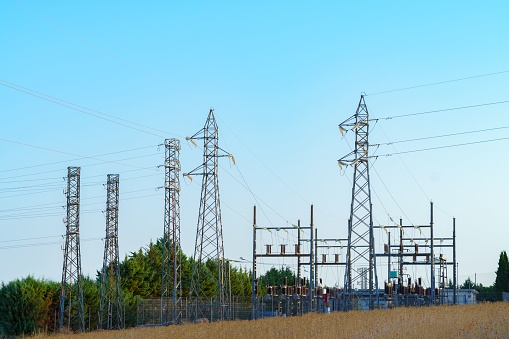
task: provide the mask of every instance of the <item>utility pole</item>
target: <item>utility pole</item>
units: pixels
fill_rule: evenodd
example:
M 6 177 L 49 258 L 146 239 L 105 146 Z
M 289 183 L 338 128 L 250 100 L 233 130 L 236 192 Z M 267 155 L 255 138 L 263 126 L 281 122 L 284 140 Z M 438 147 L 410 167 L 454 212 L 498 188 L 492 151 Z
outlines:
M 165 212 L 163 242 L 162 276 L 161 309 L 162 315 L 161 324 L 167 325 L 171 323 L 176 324 L 182 322 L 182 296 L 181 273 L 180 224 L 180 162 L 179 157 L 181 148 L 179 139 L 165 139 L 165 161 L 164 165 L 165 169 Z M 170 318 L 170 309 L 171 311 L 171 321 Z
M 378 304 L 378 287 L 376 271 L 376 265 L 373 232 L 372 209 L 369 170 L 369 144 L 368 140 L 369 132 L 369 117 L 368 110 L 363 94 L 361 96 L 356 113 L 339 125 L 340 131 L 343 135 L 350 130 L 355 132 L 355 149 L 338 161 L 340 168 L 350 165 L 354 168 L 348 235 L 347 259 L 344 282 L 343 305 L 344 310 L 351 310 L 354 306 L 354 302 L 356 298 L 355 284 L 359 283 L 368 276 L 369 280 L 367 289 L 361 294 L 369 299 L 369 308 L 373 310 L 375 296 Z
M 430 240 L 431 244 L 430 247 L 431 263 L 430 270 L 431 268 L 430 277 L 430 286 L 431 284 L 430 300 L 432 305 L 435 305 L 435 289 L 436 285 L 435 280 L 435 268 L 434 235 L 434 213 L 433 202 L 430 202 Z
M 74 330 L 81 332 L 85 330 L 84 311 L 84 305 L 82 284 L 81 261 L 79 230 L 80 194 L 80 167 L 68 167 L 67 184 L 67 188 L 65 192 L 67 200 L 67 215 L 63 222 L 66 224 L 66 237 L 62 275 L 59 320 L 59 328 L 63 330 L 64 324 L 64 318 L 66 318 L 68 330 Z
M 254 320 L 256 319 L 256 313 L 257 289 L 258 284 L 257 277 L 257 254 L 256 239 L 257 231 L 256 233 L 257 228 L 256 211 L 256 204 L 253 208 L 253 246 L 252 269 L 252 314 L 251 319 Z
M 456 250 L 456 218 L 453 218 L 453 292 L 453 304 L 456 305 L 457 303 L 457 271 Z
M 214 114 L 214 110 L 210 109 L 204 128 L 191 137 L 185 138 L 196 145 L 195 140 L 203 140 L 203 163 L 192 171 L 183 175 L 190 178 L 197 175 L 202 176 L 202 189 L 195 245 L 194 260 L 192 271 L 190 294 L 195 303 L 191 313 L 192 317 L 199 318 L 209 315 L 211 319 L 223 320 L 228 318 L 228 292 L 229 285 L 225 283 L 225 268 L 227 264 L 224 259 L 224 253 L 218 175 L 218 158 L 223 157 L 230 157 L 233 161 L 233 156 L 218 146 L 218 128 Z M 209 278 L 215 283 L 215 298 L 210 302 L 206 300 L 202 284 Z M 209 271 L 202 269 L 207 262 L 214 262 L 217 267 L 216 277 L 208 277 L 204 275 Z
M 120 329 L 123 327 L 121 287 L 120 282 L 120 269 L 118 239 L 118 218 L 119 196 L 119 174 L 108 174 L 106 190 L 107 191 L 106 212 L 106 230 L 103 264 L 101 278 L 101 296 L 99 326 L 100 329 Z

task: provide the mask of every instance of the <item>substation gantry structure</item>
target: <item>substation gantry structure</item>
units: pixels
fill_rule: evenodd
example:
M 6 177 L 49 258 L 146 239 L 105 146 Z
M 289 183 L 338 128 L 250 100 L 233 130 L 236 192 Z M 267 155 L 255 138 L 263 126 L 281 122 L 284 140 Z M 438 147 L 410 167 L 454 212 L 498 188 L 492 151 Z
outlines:
M 190 312 L 191 319 L 206 318 L 213 320 L 226 320 L 230 318 L 230 309 L 229 305 L 230 287 L 226 278 L 226 268 L 228 264 L 224 257 L 224 251 L 219 188 L 218 177 L 218 160 L 222 157 L 229 157 L 234 161 L 233 156 L 219 147 L 218 142 L 218 127 L 214 114 L 214 110 L 210 109 L 204 128 L 186 139 L 196 146 L 195 140 L 203 140 L 203 163 L 191 171 L 182 175 L 186 177 L 202 176 L 202 183 L 201 196 L 196 236 L 194 258 L 191 279 L 190 296 L 192 300 Z M 203 283 L 207 278 L 215 282 L 215 291 L 213 298 L 205 296 Z M 205 265 L 215 266 L 212 270 L 205 269 Z M 206 275 L 215 273 L 215 277 L 207 277 Z
M 80 216 L 80 167 L 68 167 L 67 184 L 67 188 L 64 192 L 67 200 L 66 209 L 67 213 L 64 222 L 66 226 L 66 230 L 63 265 L 61 285 L 61 292 L 59 310 L 59 328 L 62 329 L 66 326 L 68 330 L 82 332 L 85 330 L 84 309 L 84 304 L 82 282 L 81 263 L 80 240 L 79 224 Z
M 99 329 L 123 329 L 122 300 L 120 278 L 120 266 L 118 238 L 119 188 L 119 174 L 108 174 L 106 188 L 107 195 L 105 215 L 106 213 L 106 234 L 104 240 L 104 251 L 103 264 L 101 274 L 101 284 L 100 288 L 101 296 L 99 318 Z
M 297 258 L 297 278 L 292 291 L 288 293 L 285 285 L 285 291 L 282 291 L 283 295 L 290 297 L 293 296 L 300 298 L 301 296 L 308 299 L 311 310 L 314 308 L 312 302 L 314 299 L 315 282 L 314 247 L 314 235 L 313 206 L 311 206 L 311 218 L 309 226 L 300 226 L 300 219 L 297 225 L 292 226 L 270 227 L 266 227 L 258 226 L 257 221 L 256 205 L 253 208 L 253 242 L 252 265 L 252 319 L 258 318 L 257 312 L 259 311 L 257 299 L 258 287 L 258 273 L 257 268 L 258 262 L 258 258 Z M 271 232 L 273 230 L 277 231 L 282 230 L 288 232 L 297 232 L 297 243 L 293 245 L 294 251 L 292 252 L 286 250 L 286 244 L 281 244 L 279 251 L 272 251 L 272 244 L 265 244 L 266 253 L 258 253 L 257 248 L 257 233 L 263 231 L 267 231 Z M 307 293 L 305 278 L 301 279 L 300 269 L 303 265 L 300 258 L 308 258 L 309 276 L 309 293 Z M 301 231 L 309 230 L 309 248 L 307 252 L 303 251 L 303 247 L 300 241 L 306 241 L 301 238 Z
M 329 267 L 342 267 L 343 269 L 346 267 L 346 263 L 340 253 L 334 253 L 331 258 L 330 249 L 335 250 L 339 249 L 342 251 L 347 243 L 348 239 L 346 238 L 318 238 L 318 231 L 315 227 L 314 246 L 315 286 L 317 286 L 317 290 L 316 297 L 329 302 L 330 310 L 337 311 L 342 309 L 341 301 L 344 290 L 336 287 L 330 287 L 327 289 L 321 287 L 321 279 L 318 274 L 319 268 L 324 266 Z M 319 302 L 317 304 L 317 312 L 325 311 L 325 307 L 328 307 L 326 302 L 324 302 L 322 309 L 318 309 Z M 301 265 L 306 265 L 309 263 L 301 263 Z M 319 253 L 320 252 L 327 252 L 325 253 Z
M 181 231 L 180 226 L 180 149 L 181 147 L 179 138 L 165 139 L 165 161 L 164 165 L 165 171 L 165 211 L 163 241 L 162 274 L 161 309 L 161 319 L 160 323 L 164 325 L 182 323 L 182 285 L 181 276 L 182 252 L 180 242 Z
M 393 225 L 377 225 L 373 228 L 386 231 L 388 240 L 384 247 L 384 252 L 375 254 L 380 258 L 387 258 L 388 265 L 384 293 L 390 306 L 396 307 L 402 305 L 408 306 L 421 304 L 436 305 L 448 303 L 448 267 L 452 265 L 453 277 L 453 294 L 452 303 L 457 304 L 456 237 L 456 219 L 453 217 L 452 237 L 436 237 L 435 230 L 433 201 L 430 205 L 430 224 L 412 225 L 404 225 L 402 219 Z M 429 286 L 425 287 L 420 278 L 414 277 L 406 273 L 406 266 L 423 267 L 427 270 L 430 278 Z M 399 242 L 391 245 L 391 229 L 399 234 Z M 448 261 L 444 254 L 446 248 L 452 249 L 452 262 Z M 418 230 L 419 236 L 410 236 L 409 232 Z
M 253 211 L 253 219 L 252 292 L 252 319 L 258 318 L 263 308 L 264 301 L 261 302 L 261 310 L 258 301 L 259 280 L 258 275 L 258 258 L 296 258 L 297 262 L 296 278 L 294 284 L 285 282 L 280 286 L 261 286 L 267 290 L 266 296 L 272 300 L 277 297 L 279 301 L 292 299 L 296 301 L 295 314 L 300 314 L 307 312 L 320 311 L 319 299 L 327 300 L 322 296 L 326 294 L 319 283 L 318 266 L 345 266 L 345 262 L 342 262 L 339 254 L 335 254 L 333 260 L 327 260 L 327 254 L 322 254 L 320 263 L 318 259 L 318 249 L 342 248 L 341 241 L 346 242 L 346 239 L 319 239 L 317 230 L 314 224 L 314 208 L 311 204 L 310 226 L 302 226 L 299 219 L 297 225 L 272 227 L 258 226 L 255 205 Z M 297 240 L 295 244 L 279 244 L 279 248 L 273 248 L 273 244 L 265 244 L 265 253 L 259 253 L 257 246 L 258 233 L 265 231 L 271 232 L 280 230 L 290 233 L 298 233 L 293 238 Z M 309 268 L 309 275 L 307 279 L 301 273 L 301 267 Z M 301 234 L 305 230 L 309 231 L 309 238 L 303 238 Z M 293 315 L 288 306 L 286 316 Z M 306 305 L 302 305 L 302 301 L 306 301 Z M 305 247 L 305 243 L 310 244 Z M 334 245 L 327 244 L 334 243 Z
M 347 311 L 356 308 L 360 299 L 368 299 L 369 310 L 379 306 L 379 295 L 377 289 L 378 283 L 376 265 L 375 247 L 373 233 L 373 223 L 371 193 L 369 170 L 369 118 L 368 109 L 362 94 L 355 114 L 343 122 L 339 126 L 341 134 L 345 135 L 347 131 L 355 131 L 355 149 L 337 161 L 339 167 L 350 166 L 354 167 L 350 212 L 348 224 L 348 238 L 343 298 L 343 310 Z M 361 285 L 361 289 L 356 289 L 356 284 Z

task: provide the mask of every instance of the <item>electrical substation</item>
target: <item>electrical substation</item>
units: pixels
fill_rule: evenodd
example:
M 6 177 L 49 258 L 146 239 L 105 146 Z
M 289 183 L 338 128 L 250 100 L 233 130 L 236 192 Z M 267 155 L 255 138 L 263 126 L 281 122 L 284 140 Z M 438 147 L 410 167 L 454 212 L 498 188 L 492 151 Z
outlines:
M 218 164 L 219 158 L 228 157 L 234 162 L 233 156 L 219 147 L 218 128 L 212 108 L 209 112 L 204 128 L 186 140 L 198 147 L 197 141 L 203 142 L 203 163 L 183 176 L 188 177 L 201 176 L 201 194 L 189 295 L 182 295 L 182 275 L 180 211 L 180 139 L 165 139 L 165 180 L 164 184 L 165 200 L 161 278 L 161 299 L 139 300 L 137 310 L 137 325 L 167 325 L 204 319 L 213 320 L 254 319 L 278 316 L 296 316 L 311 312 L 323 312 L 382 309 L 404 306 L 420 306 L 458 303 L 457 294 L 457 276 L 455 218 L 450 226 L 451 235 L 437 235 L 432 201 L 430 202 L 429 221 L 417 225 L 391 219 L 387 225 L 375 225 L 372 210 L 370 175 L 370 162 L 374 157 L 370 154 L 369 134 L 370 120 L 365 99 L 362 94 L 355 114 L 339 125 L 342 138 L 355 133 L 355 148 L 337 161 L 341 171 L 353 170 L 350 212 L 346 222 L 337 221 L 339 225 L 335 234 L 319 238 L 318 228 L 314 221 L 314 206 L 310 205 L 309 224 L 298 219 L 295 224 L 275 226 L 260 225 L 257 221 L 257 208 L 253 206 L 252 254 L 251 296 L 250 300 L 232 296 L 230 278 L 231 259 L 225 259 L 220 205 Z M 80 168 L 69 166 L 66 192 L 67 202 L 66 235 L 59 318 L 59 326 L 80 331 L 84 329 L 83 291 L 81 285 L 81 255 L 79 247 L 79 226 Z M 120 289 L 118 223 L 119 175 L 110 174 L 107 179 L 106 233 L 103 264 L 101 274 L 101 300 L 99 322 L 101 328 L 109 329 L 122 328 L 123 324 Z M 293 268 L 295 279 L 282 281 L 279 285 L 261 285 L 260 277 L 266 271 L 261 269 L 261 265 L 277 266 Z M 203 284 L 204 279 L 215 281 L 213 295 L 206 295 Z M 334 270 L 334 284 L 327 273 Z M 216 270 L 205 269 L 212 263 Z

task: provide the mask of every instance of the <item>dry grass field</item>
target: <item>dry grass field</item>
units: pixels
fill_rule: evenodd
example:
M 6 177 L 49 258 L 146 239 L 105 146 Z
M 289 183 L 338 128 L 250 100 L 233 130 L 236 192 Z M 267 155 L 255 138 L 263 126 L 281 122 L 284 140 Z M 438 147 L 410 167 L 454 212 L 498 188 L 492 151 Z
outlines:
M 155 327 L 137 328 L 119 331 L 105 331 L 71 335 L 56 335 L 57 338 L 71 337 L 77 339 L 110 338 L 268 338 L 421 338 L 509 338 L 509 303 L 486 303 L 475 305 L 407 308 L 399 308 L 391 310 L 361 311 L 354 311 L 346 313 L 318 314 L 309 314 L 301 317 L 281 318 L 270 318 L 253 321 L 237 321 L 179 325 L 166 327 Z

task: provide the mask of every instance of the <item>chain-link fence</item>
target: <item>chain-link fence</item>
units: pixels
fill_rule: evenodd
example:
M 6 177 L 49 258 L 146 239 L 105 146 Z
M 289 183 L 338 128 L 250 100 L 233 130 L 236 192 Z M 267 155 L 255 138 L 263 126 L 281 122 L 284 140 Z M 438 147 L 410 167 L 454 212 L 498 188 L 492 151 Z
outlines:
M 312 311 L 323 312 L 337 311 L 340 307 L 339 300 L 333 299 L 327 300 L 320 298 L 315 298 L 312 305 L 308 298 L 297 296 L 275 296 L 267 295 L 267 296 L 256 299 L 254 312 L 252 306 L 252 299 L 249 297 L 232 297 L 230 304 L 219 307 L 212 298 L 198 302 L 194 299 L 187 298 L 182 300 L 182 306 L 180 312 L 182 316 L 181 322 L 196 322 L 224 320 L 249 320 L 255 318 L 299 316 Z M 162 304 L 160 299 L 144 299 L 138 301 L 137 305 L 136 320 L 136 326 L 153 326 L 163 324 Z

